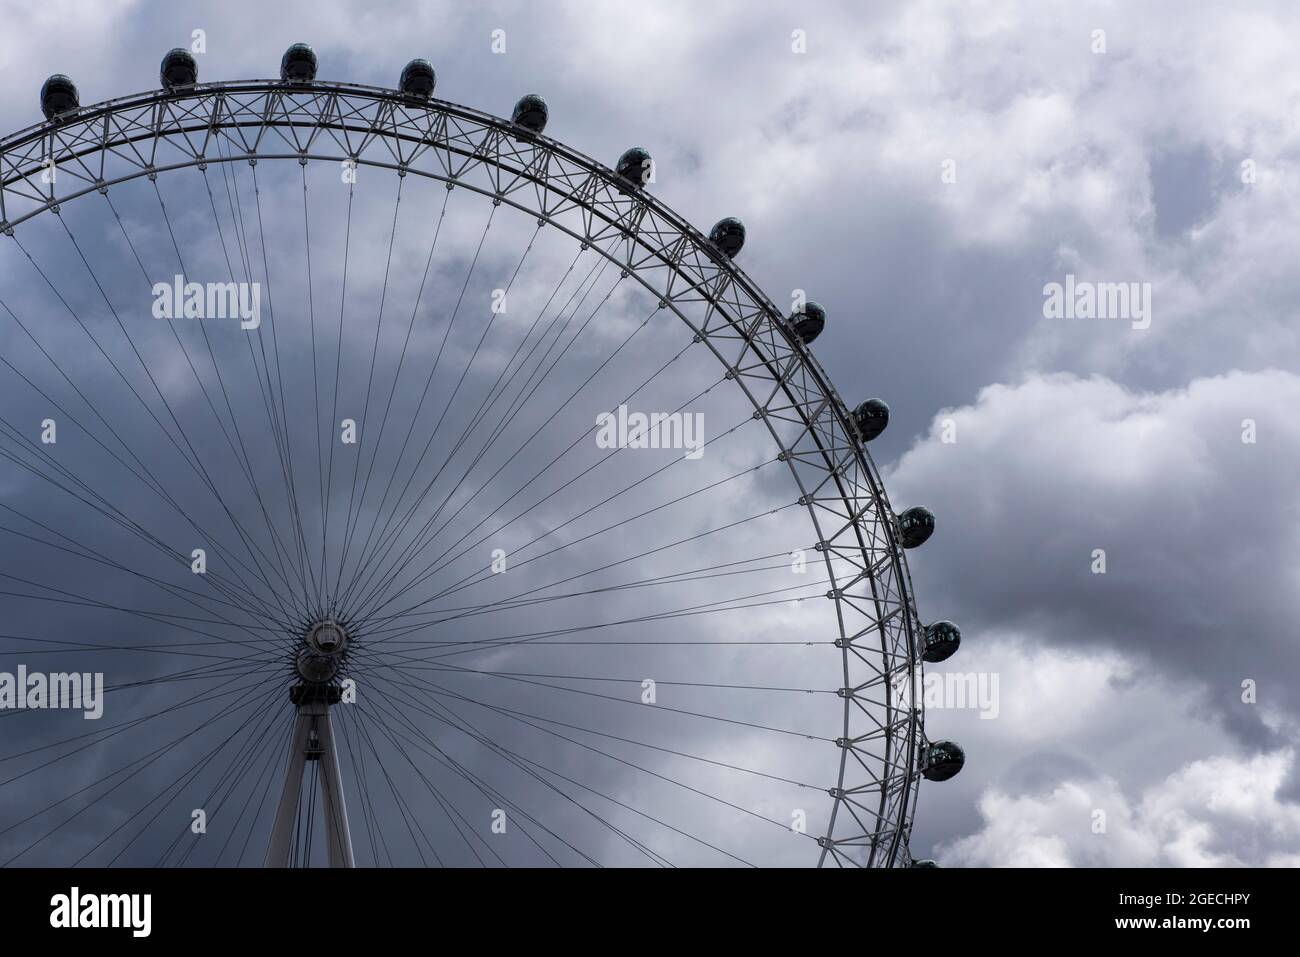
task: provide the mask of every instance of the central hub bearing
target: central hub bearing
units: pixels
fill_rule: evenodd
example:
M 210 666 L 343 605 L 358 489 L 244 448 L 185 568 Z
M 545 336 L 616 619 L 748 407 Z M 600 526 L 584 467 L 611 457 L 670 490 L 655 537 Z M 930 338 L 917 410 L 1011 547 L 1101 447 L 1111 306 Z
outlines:
M 333 619 L 328 619 L 319 622 L 312 626 L 306 637 L 307 646 L 321 654 L 332 655 L 341 655 L 346 649 L 348 642 L 348 634 L 342 625 Z
M 308 629 L 295 661 L 296 671 L 304 683 L 311 685 L 325 685 L 337 675 L 349 643 L 349 637 L 345 627 L 334 619 L 325 619 L 314 624 Z

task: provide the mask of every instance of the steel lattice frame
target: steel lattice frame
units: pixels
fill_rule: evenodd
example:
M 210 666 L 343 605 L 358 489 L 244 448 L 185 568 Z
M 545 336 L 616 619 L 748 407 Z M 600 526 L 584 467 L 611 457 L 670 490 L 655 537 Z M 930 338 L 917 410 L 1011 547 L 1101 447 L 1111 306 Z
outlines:
M 0 140 L 0 230 L 10 235 L 23 221 L 83 195 L 143 176 L 216 162 L 296 159 L 347 162 L 427 177 L 479 193 L 537 217 L 610 258 L 677 315 L 719 360 L 762 418 L 786 462 L 816 531 L 836 606 L 844 676 L 840 767 L 827 834 L 819 839 L 821 864 L 897 866 L 910 863 L 907 843 L 919 779 L 919 752 L 925 741 L 921 694 L 920 626 L 906 562 L 886 493 L 848 412 L 823 370 L 759 287 L 691 225 L 643 190 L 630 187 L 608 168 L 550 138 L 528 135 L 506 120 L 437 99 L 414 99 L 391 90 L 344 83 L 257 80 L 205 84 L 108 100 Z M 703 305 L 703 325 L 691 320 L 683 307 Z M 834 560 L 855 570 L 851 578 L 836 580 Z

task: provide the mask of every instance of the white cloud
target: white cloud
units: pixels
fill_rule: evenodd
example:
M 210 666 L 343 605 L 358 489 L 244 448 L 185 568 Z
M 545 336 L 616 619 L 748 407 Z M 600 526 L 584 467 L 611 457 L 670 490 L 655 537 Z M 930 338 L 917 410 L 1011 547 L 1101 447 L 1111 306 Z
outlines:
M 1294 751 L 1287 749 L 1247 758 L 1221 756 L 1194 761 L 1131 799 L 1112 777 L 1062 781 L 1045 794 L 1010 795 L 994 786 L 979 799 L 982 828 L 941 848 L 945 861 L 958 866 L 1293 866 L 1300 853 L 1300 806 L 1280 800 L 1278 793 L 1294 762 Z M 1097 811 L 1105 812 L 1105 832 L 1096 834 L 1092 825 Z
M 939 414 L 928 437 L 906 454 L 886 478 L 897 507 L 924 502 L 936 511 L 939 526 L 931 542 L 912 559 L 926 618 L 974 616 L 969 625 L 1032 633 L 1047 645 L 1076 644 L 1123 650 L 1172 675 L 1194 675 L 1213 686 L 1212 709 L 1240 712 L 1240 681 L 1250 677 L 1262 682 L 1261 708 L 1294 708 L 1290 680 L 1272 684 L 1264 676 L 1295 674 L 1294 647 L 1283 624 L 1300 612 L 1296 602 L 1300 549 L 1292 523 L 1300 507 L 1293 479 L 1300 454 L 1300 427 L 1290 412 L 1300 400 L 1300 377 L 1277 371 L 1194 380 L 1187 388 L 1152 394 L 1135 393 L 1099 377 L 1035 376 L 1016 386 L 990 386 L 973 405 Z M 956 443 L 941 442 L 942 420 L 956 421 Z M 1092 573 L 1096 549 L 1106 551 L 1106 574 Z M 1257 442 L 1243 443 L 1243 421 L 1254 420 Z

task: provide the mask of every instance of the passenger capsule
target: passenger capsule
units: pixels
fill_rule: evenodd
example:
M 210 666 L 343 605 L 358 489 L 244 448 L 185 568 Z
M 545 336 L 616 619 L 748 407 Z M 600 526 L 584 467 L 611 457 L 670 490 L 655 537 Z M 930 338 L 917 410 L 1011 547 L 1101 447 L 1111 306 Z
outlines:
M 59 116 L 79 109 L 78 89 L 68 76 L 61 74 L 53 74 L 43 84 L 40 94 L 41 107 L 46 120 L 52 120 Z
M 533 134 L 539 134 L 543 132 L 549 117 L 548 108 L 546 102 L 540 95 L 531 93 L 523 96 L 516 104 L 512 113 L 512 122 Z
M 940 741 L 931 743 L 923 749 L 921 769 L 924 777 L 932 781 L 944 781 L 950 779 L 963 769 L 965 758 L 964 752 L 960 746 L 950 741 Z
M 961 633 L 958 627 L 950 621 L 943 620 L 927 625 L 924 632 L 922 657 L 925 662 L 932 663 L 942 662 L 950 657 L 958 650 L 961 639 Z
M 401 92 L 408 96 L 424 99 L 430 98 L 435 88 L 436 82 L 436 73 L 431 63 L 424 59 L 413 59 L 404 68 L 401 74 L 399 85 Z
M 910 868 L 929 869 L 940 868 L 939 862 L 930 859 L 914 859 L 909 866 Z
M 648 151 L 640 147 L 633 147 L 624 152 L 619 159 L 616 166 L 616 172 L 621 178 L 635 186 L 642 187 L 649 184 L 652 178 L 654 169 L 653 161 Z
M 931 511 L 923 507 L 912 507 L 903 512 L 898 518 L 898 525 L 903 547 L 909 549 L 918 547 L 929 539 L 935 528 L 935 516 Z
M 888 425 L 890 413 L 889 407 L 882 399 L 872 398 L 861 403 L 853 412 L 853 418 L 863 442 L 868 442 L 881 435 Z
M 714 225 L 709 236 L 711 243 L 715 246 L 729 258 L 733 258 L 742 250 L 746 236 L 746 231 L 743 223 L 740 219 L 733 217 L 726 217 Z
M 197 64 L 193 55 L 187 50 L 183 48 L 174 48 L 166 54 L 161 62 L 160 71 L 160 79 L 162 87 L 167 90 L 173 90 L 177 88 L 191 86 L 197 82 Z
M 317 68 L 317 57 L 310 45 L 303 43 L 295 43 L 286 50 L 281 60 L 281 79 L 286 82 L 310 82 L 315 79 Z
M 826 321 L 826 313 L 824 308 L 819 304 L 813 301 L 807 301 L 801 308 L 792 314 L 789 320 L 796 334 L 804 344 L 811 344 L 823 331 Z

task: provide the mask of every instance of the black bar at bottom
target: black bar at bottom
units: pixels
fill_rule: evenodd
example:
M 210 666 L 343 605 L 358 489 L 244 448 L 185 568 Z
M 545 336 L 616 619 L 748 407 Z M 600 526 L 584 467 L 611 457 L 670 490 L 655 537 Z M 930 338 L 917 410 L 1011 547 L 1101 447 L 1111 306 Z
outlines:
M 339 946 L 387 939 L 462 941 L 470 946 L 516 939 L 555 943 L 637 941 L 671 934 L 675 948 L 719 938 L 732 946 L 748 938 L 772 943 L 774 934 L 859 935 L 865 940 L 913 939 L 939 947 L 971 940 L 1029 942 L 1097 940 L 1188 943 L 1193 937 L 1227 947 L 1262 932 L 1272 938 L 1293 926 L 1294 870 L 911 870 L 890 872 L 759 870 L 592 871 L 254 870 L 0 870 L 0 922 L 7 942 L 76 937 L 80 944 L 144 945 L 274 943 Z

